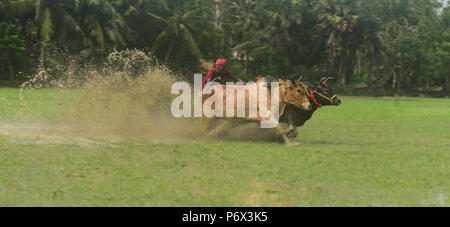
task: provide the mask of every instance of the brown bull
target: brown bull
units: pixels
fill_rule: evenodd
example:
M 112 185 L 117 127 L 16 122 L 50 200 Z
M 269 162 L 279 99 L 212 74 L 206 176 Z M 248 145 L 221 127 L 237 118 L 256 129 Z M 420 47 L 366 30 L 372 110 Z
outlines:
M 316 110 L 324 106 L 338 106 L 341 104 L 341 100 L 334 93 L 327 83 L 328 81 L 334 79 L 330 77 L 325 77 L 320 80 L 319 85 L 316 86 L 308 82 L 301 82 L 307 86 L 308 93 L 308 97 L 313 108 L 309 111 L 305 111 L 301 109 L 294 106 L 290 105 L 285 109 L 285 113 L 279 121 L 288 127 L 285 130 L 289 138 L 295 138 L 297 135 L 297 127 L 303 126 L 307 121 L 311 119 Z M 297 80 L 300 81 L 301 79 Z
M 257 106 L 250 106 L 251 100 L 258 100 L 263 93 L 260 88 L 266 86 L 267 81 L 265 78 L 259 77 L 253 90 L 249 89 L 241 90 L 244 94 L 239 94 L 240 87 L 236 86 L 228 86 L 228 91 L 226 85 L 217 85 L 211 88 L 212 94 L 203 96 L 203 104 L 211 105 L 211 109 L 214 109 L 215 113 L 220 113 L 227 117 L 231 117 L 231 119 L 235 119 L 239 117 L 245 121 L 268 121 L 273 120 L 276 113 L 271 113 L 271 92 L 267 90 L 267 105 L 264 109 L 269 111 L 263 114 L 261 111 L 263 106 L 258 102 Z M 308 111 L 312 108 L 308 98 L 306 86 L 299 82 L 283 81 L 279 80 L 279 85 L 279 103 L 278 107 L 279 113 L 279 117 L 281 117 L 285 114 L 285 110 L 288 105 L 291 105 L 303 110 Z M 223 94 L 221 105 L 216 105 L 216 102 L 207 101 L 215 94 L 214 90 L 217 86 L 221 87 Z M 215 136 L 231 126 L 230 121 L 225 121 L 217 127 L 209 132 L 209 136 Z M 289 145 L 291 143 L 287 135 L 276 122 L 274 125 L 276 130 L 282 137 L 285 143 Z M 239 115 L 239 108 L 245 109 L 244 117 Z M 210 123 L 210 119 L 205 121 L 204 129 Z M 228 108 L 232 107 L 232 113 L 227 107 L 227 102 L 231 101 L 235 103 L 229 103 Z M 250 116 L 252 111 L 256 111 L 255 116 Z M 226 93 L 231 91 L 235 94 L 228 94 Z M 204 109 L 204 117 L 209 115 L 206 114 Z M 245 100 L 239 100 L 242 96 Z M 241 102 L 241 106 L 237 104 Z M 242 116 L 242 109 L 240 110 Z

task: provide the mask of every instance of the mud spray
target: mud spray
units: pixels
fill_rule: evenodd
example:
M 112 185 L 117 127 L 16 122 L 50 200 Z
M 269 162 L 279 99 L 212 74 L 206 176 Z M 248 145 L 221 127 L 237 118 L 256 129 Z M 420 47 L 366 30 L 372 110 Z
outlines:
M 92 64 L 80 64 L 78 59 L 56 52 L 46 59 L 46 68 L 40 70 L 28 81 L 23 84 L 20 91 L 20 110 L 15 121 L 5 124 L 3 128 L 10 132 L 23 133 L 37 135 L 103 138 L 158 140 L 188 140 L 197 139 L 201 120 L 185 119 L 176 119 L 171 116 L 170 107 L 173 98 L 170 91 L 173 84 L 179 77 L 163 66 L 159 65 L 156 59 L 139 50 L 126 50 L 112 52 L 102 63 Z
M 20 102 L 17 108 L 14 119 L 0 124 L 0 133 L 24 136 L 50 137 L 53 141 L 59 138 L 85 138 L 115 140 L 173 141 L 188 140 L 206 140 L 202 131 L 202 120 L 198 118 L 187 118 L 177 119 L 172 116 L 170 108 L 172 101 L 175 97 L 171 94 L 171 86 L 182 78 L 163 66 L 159 64 L 157 60 L 144 52 L 137 50 L 114 51 L 100 63 L 79 63 L 84 61 L 79 57 L 73 57 L 55 49 L 47 51 L 48 55 L 45 60 L 45 69 L 41 69 L 29 80 L 21 86 L 19 98 Z M 221 134 L 219 139 L 234 140 L 271 141 L 280 139 L 274 130 L 261 130 L 258 123 L 240 124 Z

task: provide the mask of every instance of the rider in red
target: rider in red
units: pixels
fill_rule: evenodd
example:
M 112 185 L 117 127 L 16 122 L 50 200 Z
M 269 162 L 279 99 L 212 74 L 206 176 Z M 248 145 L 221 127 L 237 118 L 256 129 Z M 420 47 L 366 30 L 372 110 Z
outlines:
M 226 68 L 227 60 L 224 58 L 219 58 L 216 62 L 216 68 L 211 69 L 207 74 L 202 83 L 202 90 L 207 82 L 215 81 L 219 82 L 226 78 L 232 79 L 235 82 L 244 82 L 240 79 L 239 79 L 230 73 Z

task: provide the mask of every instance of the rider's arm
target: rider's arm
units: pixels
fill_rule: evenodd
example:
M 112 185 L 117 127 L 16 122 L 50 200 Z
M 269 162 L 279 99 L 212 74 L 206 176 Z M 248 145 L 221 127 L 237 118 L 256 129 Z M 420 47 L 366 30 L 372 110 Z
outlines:
M 227 77 L 231 79 L 235 82 L 238 82 L 243 81 L 239 79 L 233 75 L 226 69 L 225 69 L 223 74 Z
M 205 77 L 202 83 L 202 89 L 206 83 L 212 79 L 213 79 L 213 77 L 215 74 L 215 70 L 214 68 L 210 70 Z

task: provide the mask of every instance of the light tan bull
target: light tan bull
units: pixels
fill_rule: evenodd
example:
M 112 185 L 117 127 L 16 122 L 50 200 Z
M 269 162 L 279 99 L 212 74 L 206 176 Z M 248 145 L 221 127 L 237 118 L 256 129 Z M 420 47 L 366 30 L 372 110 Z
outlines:
M 266 78 L 259 77 L 255 85 L 256 89 L 245 89 L 245 94 L 238 95 L 238 91 L 243 87 L 233 86 L 228 86 L 229 91 L 225 85 L 218 85 L 210 88 L 214 89 L 220 86 L 223 92 L 223 101 L 221 106 L 217 106 L 216 103 L 212 103 L 211 108 L 220 112 L 223 113 L 223 116 L 232 117 L 228 119 L 237 119 L 238 117 L 245 121 L 266 121 L 270 120 L 272 116 L 276 116 L 271 111 L 271 93 L 269 88 L 267 92 L 267 106 L 265 109 L 270 111 L 265 114 L 260 114 L 261 107 L 259 101 L 256 110 L 257 111 L 256 116 L 250 116 L 250 112 L 255 110 L 250 105 L 250 100 L 259 100 L 259 96 L 262 94 L 261 87 L 265 87 L 260 83 L 266 83 Z M 280 117 L 284 114 L 285 107 L 289 104 L 293 105 L 303 110 L 307 111 L 311 110 L 311 105 L 308 99 L 305 86 L 299 82 L 283 81 L 279 80 L 279 104 L 278 108 Z M 209 131 L 208 136 L 213 137 L 231 126 L 231 121 L 227 120 L 224 121 L 213 130 Z M 234 108 L 233 115 L 227 114 L 227 102 L 230 98 L 231 94 L 226 94 L 230 91 L 234 92 L 233 99 L 234 97 Z M 238 116 L 238 105 L 239 101 L 243 102 L 243 100 L 237 100 L 243 96 L 245 99 L 245 116 Z M 292 144 L 288 137 L 278 124 L 277 124 L 275 128 L 282 137 L 287 146 Z M 205 130 L 213 118 L 206 118 L 204 109 L 204 128 Z M 208 95 L 203 95 L 203 104 L 214 95 L 214 90 L 212 90 L 212 94 Z

